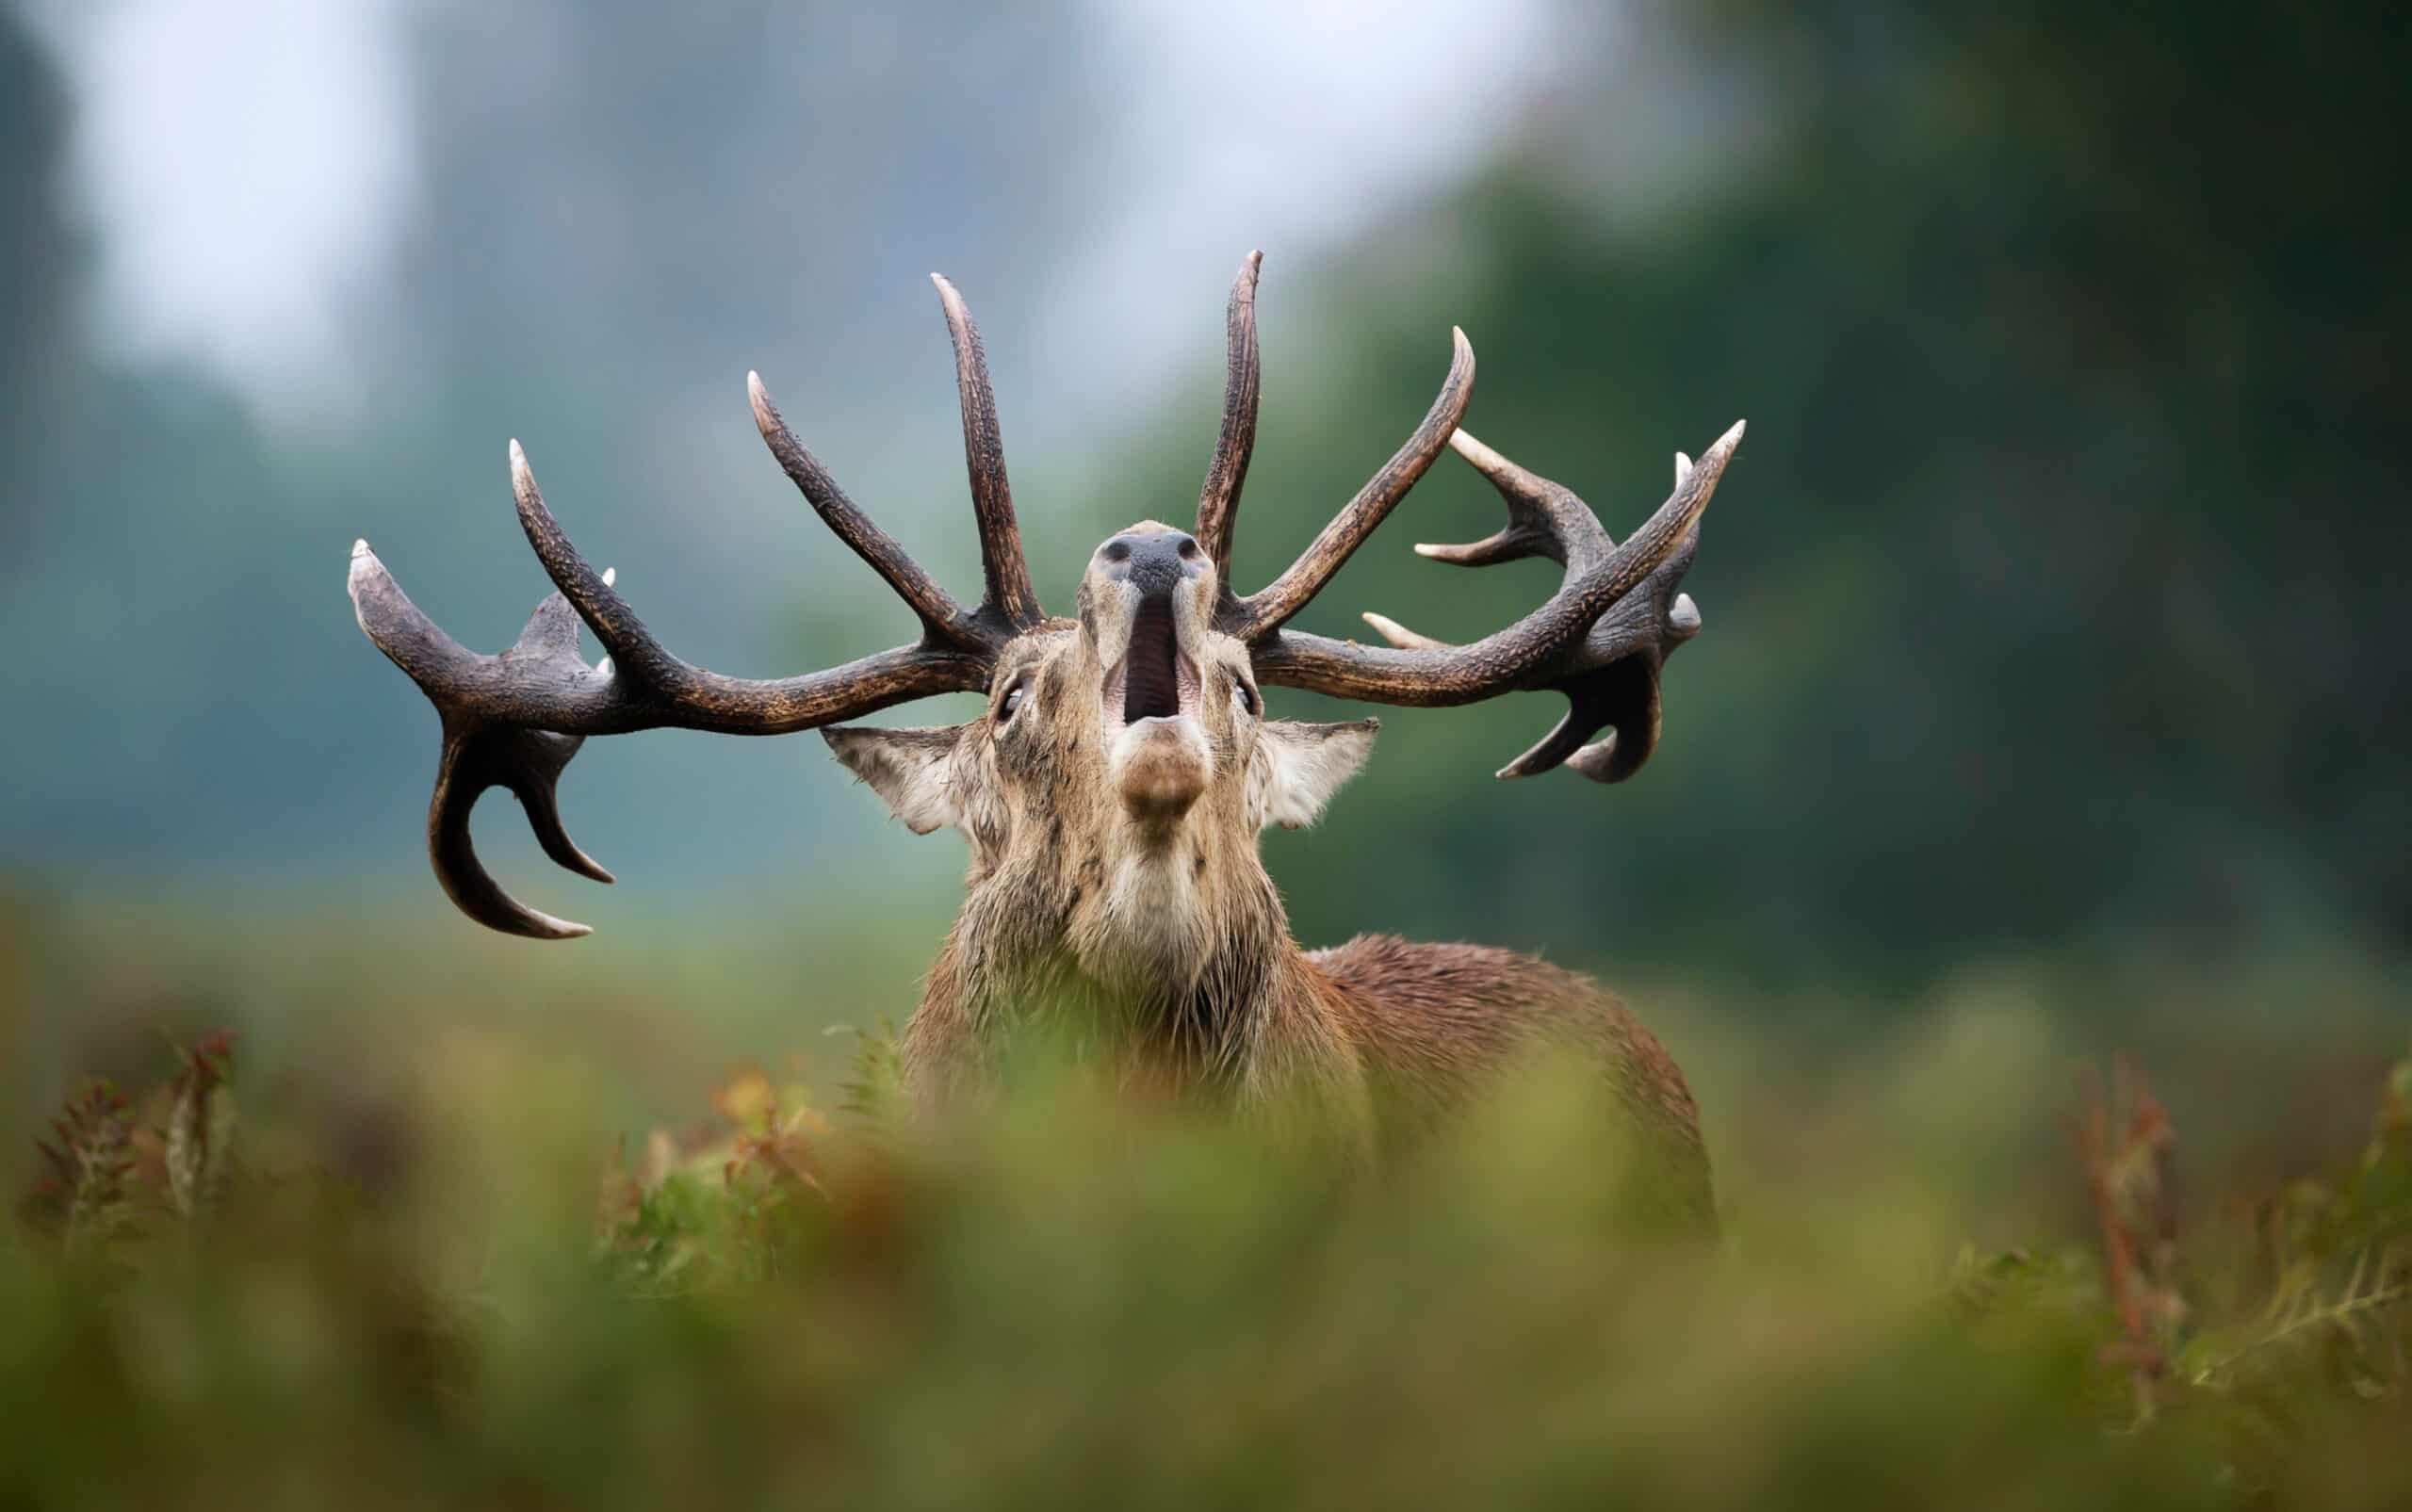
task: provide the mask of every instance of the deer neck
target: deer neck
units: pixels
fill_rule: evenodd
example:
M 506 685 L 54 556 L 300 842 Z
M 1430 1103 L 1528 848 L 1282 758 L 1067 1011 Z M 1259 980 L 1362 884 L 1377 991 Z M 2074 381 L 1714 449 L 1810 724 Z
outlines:
M 931 985 L 958 999 L 944 1011 L 982 1032 L 1077 1014 L 1145 1052 L 1167 1055 L 1184 1069 L 1244 1079 L 1267 1044 L 1316 1006 L 1312 969 L 1293 941 L 1278 892 L 1251 848 L 1236 856 L 1173 847 L 1117 858 L 1094 857 L 1037 875 L 1002 869 L 973 882 Z

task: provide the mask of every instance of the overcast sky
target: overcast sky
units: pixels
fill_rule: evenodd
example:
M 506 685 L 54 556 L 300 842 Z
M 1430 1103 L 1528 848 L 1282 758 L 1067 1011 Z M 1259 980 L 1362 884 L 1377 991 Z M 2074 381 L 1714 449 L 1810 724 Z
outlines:
M 105 340 L 135 358 L 186 357 L 217 368 L 280 423 L 340 426 L 322 402 L 334 364 L 380 361 L 375 333 L 350 317 L 374 302 L 414 192 L 414 124 L 405 36 L 420 0 L 37 0 L 34 10 L 76 94 L 75 186 L 98 238 L 100 316 Z M 1552 67 L 1548 0 L 1399 0 L 1377 7 L 1296 0 L 1232 0 L 1207 8 L 1087 0 L 1096 8 L 1097 64 L 1128 91 L 1096 194 L 1102 219 L 1073 244 L 1047 326 L 1070 351 L 1110 344 L 1116 354 L 1097 392 L 1063 394 L 1076 410 L 1104 401 L 1195 346 L 1195 301 L 1167 301 L 1140 276 L 1170 238 L 1196 237 L 1202 220 L 1228 219 L 1235 262 L 1243 238 L 1279 249 L 1285 268 L 1467 168 L 1518 125 Z M 1230 67 L 1236 38 L 1248 64 Z

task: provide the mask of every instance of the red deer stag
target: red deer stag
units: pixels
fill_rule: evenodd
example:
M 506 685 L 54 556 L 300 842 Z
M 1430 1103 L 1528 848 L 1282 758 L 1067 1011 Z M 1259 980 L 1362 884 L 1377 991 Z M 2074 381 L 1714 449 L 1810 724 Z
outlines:
M 753 413 L 773 454 L 821 517 L 916 613 L 915 642 L 831 669 L 773 681 L 738 680 L 692 665 L 662 645 L 557 527 L 515 441 L 509 451 L 520 526 L 555 586 L 512 648 L 489 657 L 462 648 L 410 602 L 364 541 L 353 547 L 349 586 L 361 627 L 436 704 L 444 742 L 427 824 L 435 874 L 463 913 L 494 929 L 543 939 L 588 933 L 511 899 L 479 864 L 467 830 L 474 800 L 497 785 L 517 795 L 546 853 L 571 871 L 611 880 L 562 830 L 554 785 L 584 738 L 668 726 L 758 736 L 819 728 L 836 754 L 916 834 L 953 825 L 969 838 L 968 897 L 903 1036 L 902 1058 L 917 1097 L 934 1100 L 977 1063 L 989 1027 L 1067 993 L 1116 1013 L 1152 1063 L 1256 1102 L 1304 1085 L 1369 1121 L 1380 1091 L 1425 1111 L 1460 1098 L 1484 1069 L 1540 1038 L 1573 1038 L 1601 1052 L 1638 1132 L 1707 1188 L 1693 1104 L 1677 1067 L 1620 1002 L 1585 978 L 1506 951 L 1366 936 L 1313 953 L 1296 947 L 1256 843 L 1264 825 L 1307 825 L 1368 756 L 1377 722 L 1313 724 L 1264 718 L 1259 688 L 1272 685 L 1402 707 L 1464 706 L 1516 691 L 1556 689 L 1572 706 L 1555 730 L 1497 774 L 1523 777 L 1565 765 L 1600 783 L 1632 776 L 1657 741 L 1662 659 L 1701 623 L 1680 582 L 1697 545 L 1697 523 L 1744 432 L 1738 422 L 1693 464 L 1678 454 L 1672 496 L 1621 545 L 1574 493 L 1515 465 L 1459 429 L 1475 369 L 1462 332 L 1439 396 L 1414 433 L 1276 580 L 1243 596 L 1227 580 L 1235 522 L 1252 448 L 1260 387 L 1251 253 L 1230 295 L 1224 419 L 1192 532 L 1143 521 L 1103 542 L 1088 561 L 1070 620 L 1042 610 L 1025 568 L 981 342 L 954 287 L 935 278 L 953 342 L 985 592 L 976 608 L 962 606 L 850 500 L 749 376 Z M 1463 567 L 1546 556 L 1565 569 L 1559 589 L 1525 617 L 1471 644 L 1444 644 L 1367 613 L 1389 647 L 1370 647 L 1286 627 L 1449 446 L 1497 487 L 1508 524 L 1482 542 L 1416 550 Z M 982 716 L 951 728 L 875 728 L 836 723 L 910 700 L 966 690 L 986 694 Z M 581 620 L 608 654 L 590 667 L 577 649 Z

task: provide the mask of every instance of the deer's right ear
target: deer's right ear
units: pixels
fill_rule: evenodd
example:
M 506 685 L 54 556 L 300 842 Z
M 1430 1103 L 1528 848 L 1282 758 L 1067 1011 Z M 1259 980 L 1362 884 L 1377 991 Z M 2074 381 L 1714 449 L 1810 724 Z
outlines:
M 1370 754 L 1380 722 L 1370 719 L 1328 724 L 1272 719 L 1263 724 L 1247 792 L 1249 821 L 1261 829 L 1274 823 L 1290 830 L 1314 823 L 1336 790 L 1359 771 Z
M 940 727 L 898 728 L 827 726 L 820 732 L 839 760 L 881 796 L 896 819 L 919 835 L 950 825 L 963 825 L 965 813 L 958 761 L 963 725 Z

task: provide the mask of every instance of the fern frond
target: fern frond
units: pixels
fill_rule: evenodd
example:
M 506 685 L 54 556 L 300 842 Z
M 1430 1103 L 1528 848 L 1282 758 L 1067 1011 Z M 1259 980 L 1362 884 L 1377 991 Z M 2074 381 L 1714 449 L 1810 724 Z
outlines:
M 107 1082 L 95 1081 L 69 1100 L 52 1123 L 53 1139 L 35 1141 L 42 1169 L 26 1207 L 29 1216 L 57 1234 L 65 1250 L 85 1253 L 103 1245 L 124 1224 L 128 1209 L 127 1179 L 132 1169 L 132 1124 L 127 1098 Z
M 2383 1287 L 2373 1283 L 2364 1286 L 2358 1262 L 2355 1276 L 2343 1293 L 2330 1299 L 2313 1293 L 2293 1308 L 2283 1321 L 2234 1349 L 2199 1367 L 2191 1377 L 2192 1385 L 2212 1388 L 2222 1384 L 2221 1377 L 2242 1361 L 2283 1343 L 2321 1330 L 2337 1328 L 2358 1340 L 2358 1327 L 2371 1317 L 2397 1304 L 2412 1301 L 2412 1280 Z

